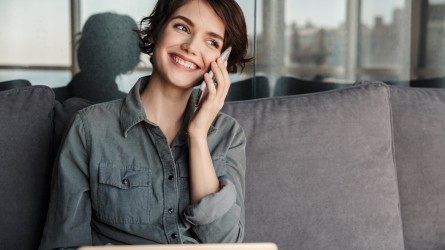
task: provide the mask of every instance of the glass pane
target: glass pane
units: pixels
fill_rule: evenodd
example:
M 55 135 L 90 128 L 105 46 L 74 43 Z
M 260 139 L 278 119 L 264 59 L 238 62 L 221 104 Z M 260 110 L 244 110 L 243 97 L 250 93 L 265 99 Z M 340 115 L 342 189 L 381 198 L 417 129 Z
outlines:
M 0 17 L 4 20 L 0 22 L 0 65 L 37 66 L 70 66 L 71 60 L 70 53 L 70 41 L 69 0 L 41 0 L 37 1 L 33 0 L 2 0 L 0 3 Z
M 69 0 L 63 0 L 58 1 L 46 0 L 37 1 L 31 0 L 2 0 L 0 3 L 0 17 L 4 20 L 0 22 L 0 81 L 10 80 L 19 78 L 28 80 L 34 85 L 46 85 L 53 87 L 60 86 L 66 83 L 72 77 L 69 69 L 71 62 Z
M 445 73 L 444 67 L 445 69 L 445 0 L 430 0 L 427 12 L 427 27 L 426 35 L 427 33 L 426 42 L 426 67 L 430 76 L 436 77 L 443 76 Z
M 107 12 L 125 16 L 132 19 L 132 21 L 138 25 L 142 18 L 149 15 L 154 7 L 156 0 L 134 0 L 130 1 L 118 0 L 98 0 L 92 1 L 84 0 L 80 2 L 81 24 L 82 30 L 85 24 L 93 15 L 100 14 L 102 19 L 98 21 L 91 22 L 92 25 L 97 25 L 98 28 L 111 30 L 109 32 L 110 36 L 106 36 L 107 32 L 103 32 L 105 39 L 116 39 L 111 47 L 116 50 L 109 51 L 115 56 L 105 58 L 114 59 L 119 57 L 119 52 L 126 48 L 119 48 L 119 44 L 124 47 L 125 45 L 119 37 L 112 38 L 116 35 L 119 36 L 119 34 L 126 36 L 132 32 L 122 31 L 125 28 L 131 31 L 131 26 L 125 25 L 124 27 L 123 17 L 120 18 L 116 16 L 107 16 L 102 14 Z M 149 74 L 151 70 L 151 65 L 149 62 L 149 57 L 144 54 L 140 54 L 140 63 L 135 67 L 131 66 L 132 69 L 125 73 L 117 74 L 116 81 L 120 90 L 124 92 L 128 92 L 139 77 Z M 129 66 L 122 65 L 123 61 L 120 61 L 120 67 L 131 68 Z M 100 47 L 100 41 L 91 41 L 90 44 L 96 43 Z M 111 22 L 117 22 L 114 24 Z M 114 62 L 108 62 L 111 64 Z
M 359 64 L 362 68 L 358 78 L 364 79 L 387 80 L 392 80 L 409 79 L 410 59 L 409 60 L 410 48 L 410 39 L 405 37 L 410 34 L 410 18 L 408 14 L 408 10 L 405 6 L 406 0 L 363 0 L 361 8 L 361 27 L 360 32 L 361 36 L 360 43 Z
M 288 33 L 287 39 L 288 45 L 286 56 L 286 61 L 294 66 L 331 67 L 344 64 L 344 57 L 338 53 L 342 44 L 341 31 L 341 27 L 345 20 L 345 8 L 346 4 L 344 0 L 338 0 L 334 1 L 286 1 L 286 18 L 285 20 Z M 311 73 L 306 76 L 311 77 Z
M 299 0 L 288 1 L 276 0 L 262 0 L 258 2 L 257 21 L 257 37 L 256 70 L 257 74 L 265 74 L 269 79 L 272 91 L 280 76 L 291 76 L 296 78 L 336 81 L 343 79 L 344 69 L 344 50 L 345 38 L 343 34 L 343 28 L 345 21 L 346 0 L 315 0 L 311 1 Z

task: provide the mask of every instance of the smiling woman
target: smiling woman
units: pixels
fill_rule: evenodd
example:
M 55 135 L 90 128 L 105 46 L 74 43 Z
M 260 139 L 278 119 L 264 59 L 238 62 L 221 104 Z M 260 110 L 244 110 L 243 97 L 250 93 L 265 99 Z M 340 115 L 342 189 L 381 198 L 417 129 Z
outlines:
M 159 75 L 164 81 L 162 85 L 172 84 L 188 88 L 192 87 L 201 81 L 202 76 L 209 70 L 211 62 L 214 62 L 221 52 L 224 41 L 225 25 L 213 10 L 206 2 L 196 1 L 191 1 L 190 3 L 182 6 L 174 13 L 172 18 L 167 23 L 163 29 L 161 34 L 147 38 L 152 41 L 155 45 L 152 56 L 154 68 L 152 79 Z
M 70 248 L 85 245 L 126 244 L 241 242 L 244 236 L 245 153 L 246 139 L 238 121 L 220 112 L 230 85 L 230 79 L 227 67 L 242 67 L 251 59 L 245 58 L 247 47 L 247 33 L 243 13 L 235 0 L 177 0 L 167 1 L 159 0 L 150 16 L 142 20 L 143 27 L 139 32 L 142 51 L 150 55 L 153 66 L 152 75 L 140 78 L 125 99 L 98 104 L 85 109 L 76 114 L 64 139 L 57 159 L 50 205 L 40 249 Z M 209 92 L 195 111 L 192 88 L 203 79 Z M 233 49 L 227 64 L 218 58 L 222 50 L 231 45 Z M 210 68 L 213 73 L 213 79 L 207 74 Z
M 233 54 L 229 59 L 228 67 L 230 72 L 236 72 L 236 68 L 232 66 L 238 63 L 243 68 L 250 59 L 245 59 L 246 55 L 247 38 L 246 33 L 246 25 L 244 15 L 233 15 L 232 10 L 236 13 L 242 13 L 242 11 L 236 2 L 232 4 L 232 1 L 216 1 L 208 1 L 212 8 L 212 12 L 216 12 L 216 13 L 224 24 L 226 30 L 224 35 L 228 35 L 225 39 L 225 47 L 221 48 L 223 50 L 230 45 L 233 47 Z M 159 36 L 160 32 L 165 28 L 167 17 L 172 17 L 176 7 L 183 4 L 188 1 L 181 1 L 181 0 L 169 5 L 161 5 L 158 3 L 155 7 L 155 9 L 151 15 L 143 19 L 140 23 L 142 27 L 140 34 L 142 49 L 144 53 L 151 55 L 153 52 L 154 45 L 153 40 L 156 40 Z M 198 5 L 199 14 L 206 14 L 201 12 Z M 201 1 L 197 1 L 198 4 Z M 232 25 L 227 25 L 229 23 Z

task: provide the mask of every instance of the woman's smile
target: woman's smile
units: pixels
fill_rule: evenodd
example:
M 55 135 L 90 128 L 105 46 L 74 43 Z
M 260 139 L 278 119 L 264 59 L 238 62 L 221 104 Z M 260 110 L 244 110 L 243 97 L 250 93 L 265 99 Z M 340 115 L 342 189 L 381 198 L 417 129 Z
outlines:
M 198 65 L 191 60 L 184 57 L 178 54 L 171 54 L 171 57 L 174 63 L 181 68 L 182 68 L 188 71 L 193 71 L 200 68 Z

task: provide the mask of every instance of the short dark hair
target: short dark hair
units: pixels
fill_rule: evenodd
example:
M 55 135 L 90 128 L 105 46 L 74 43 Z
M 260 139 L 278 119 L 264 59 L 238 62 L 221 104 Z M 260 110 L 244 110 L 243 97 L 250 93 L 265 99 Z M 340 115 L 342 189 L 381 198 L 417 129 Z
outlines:
M 232 46 L 232 50 L 228 62 L 228 71 L 235 74 L 238 65 L 243 71 L 246 63 L 250 62 L 253 58 L 246 58 L 248 44 L 247 29 L 244 15 L 240 7 L 235 0 L 202 0 L 207 1 L 221 19 L 225 26 L 225 36 L 222 51 L 224 51 L 227 47 Z M 140 27 L 138 32 L 140 43 L 140 48 L 142 52 L 151 56 L 153 52 L 155 45 L 164 29 L 174 12 L 190 0 L 158 0 L 154 9 L 151 14 L 140 21 Z

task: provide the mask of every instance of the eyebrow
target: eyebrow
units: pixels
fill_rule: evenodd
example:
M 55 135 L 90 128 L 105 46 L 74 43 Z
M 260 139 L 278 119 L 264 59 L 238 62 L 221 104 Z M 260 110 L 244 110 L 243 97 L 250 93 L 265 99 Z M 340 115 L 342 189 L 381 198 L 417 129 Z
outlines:
M 180 19 L 187 23 L 189 25 L 193 27 L 195 26 L 193 22 L 188 18 L 184 16 L 179 15 L 174 17 L 170 20 L 176 19 Z M 214 32 L 207 32 L 207 34 L 213 37 L 221 40 L 224 41 L 224 37 L 223 37 L 220 35 Z

